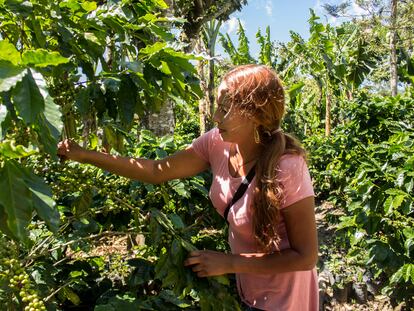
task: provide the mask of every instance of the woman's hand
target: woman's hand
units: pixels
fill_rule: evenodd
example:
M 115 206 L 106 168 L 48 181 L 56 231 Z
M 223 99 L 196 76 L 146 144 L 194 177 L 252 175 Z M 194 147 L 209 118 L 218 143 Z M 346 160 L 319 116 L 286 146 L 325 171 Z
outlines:
M 232 273 L 233 255 L 219 252 L 206 250 L 207 251 L 195 251 L 190 253 L 189 257 L 185 260 L 184 265 L 187 266 L 192 266 L 193 272 L 196 272 L 198 277 L 216 276 L 225 274 Z
M 57 153 L 60 158 L 64 160 L 68 159 L 73 160 L 79 162 L 83 162 L 84 160 L 84 156 L 87 151 L 74 141 L 67 139 L 64 140 L 58 143 L 58 146 Z

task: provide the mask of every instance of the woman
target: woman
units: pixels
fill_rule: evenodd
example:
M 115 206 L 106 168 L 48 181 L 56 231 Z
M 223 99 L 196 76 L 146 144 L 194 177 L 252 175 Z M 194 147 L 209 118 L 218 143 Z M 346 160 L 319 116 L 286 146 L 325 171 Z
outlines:
M 193 251 L 184 263 L 201 277 L 235 273 L 239 293 L 248 310 L 318 311 L 318 289 L 316 272 L 317 252 L 317 237 L 314 210 L 314 193 L 305 160 L 305 153 L 295 140 L 283 132 L 280 127 L 284 111 L 284 94 L 281 82 L 277 76 L 270 68 L 260 65 L 243 65 L 235 68 L 225 75 L 218 89 L 218 107 L 214 117 L 217 127 L 195 140 L 188 148 L 162 160 L 131 159 L 83 149 L 76 144 L 67 140 L 59 143 L 58 153 L 67 158 L 84 163 L 89 163 L 119 175 L 150 183 L 161 183 L 171 179 L 189 177 L 210 168 L 214 176 L 209 195 L 215 208 L 222 216 L 243 179 L 251 169 L 255 174 L 242 197 L 233 204 L 228 211 L 230 254 L 210 251 Z

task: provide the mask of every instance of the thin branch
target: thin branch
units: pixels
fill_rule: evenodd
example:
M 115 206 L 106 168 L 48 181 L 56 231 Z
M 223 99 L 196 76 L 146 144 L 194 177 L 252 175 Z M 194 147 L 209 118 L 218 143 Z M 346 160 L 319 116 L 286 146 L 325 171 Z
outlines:
M 56 294 L 62 289 L 67 286 L 74 282 L 74 280 L 70 280 L 68 281 L 58 288 L 47 297 L 44 300 L 44 302 L 47 302 Z
M 65 261 L 69 261 L 73 259 L 69 257 L 63 257 L 62 259 L 58 261 L 53 264 L 54 267 L 58 266 L 60 264 Z
M 49 236 L 45 239 L 37 246 L 32 249 L 28 255 L 29 258 L 33 256 L 33 254 L 35 254 L 42 246 L 48 242 L 49 242 L 49 240 L 53 239 L 53 237 L 55 236 L 51 235 Z
M 114 199 L 118 202 L 123 204 L 127 207 L 132 210 L 136 210 L 137 208 L 133 206 L 121 199 L 115 196 L 113 196 L 113 200 Z

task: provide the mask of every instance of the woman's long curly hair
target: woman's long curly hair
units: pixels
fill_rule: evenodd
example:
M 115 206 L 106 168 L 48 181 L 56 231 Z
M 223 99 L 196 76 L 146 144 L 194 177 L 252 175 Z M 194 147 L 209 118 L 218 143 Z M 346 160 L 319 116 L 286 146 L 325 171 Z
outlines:
M 280 130 L 281 122 L 285 111 L 285 98 L 282 83 L 276 73 L 269 67 L 262 65 L 251 64 L 235 67 L 222 78 L 226 85 L 228 99 L 233 107 L 243 114 L 254 120 L 263 148 L 256 165 L 256 184 L 253 208 L 253 232 L 260 248 L 268 252 L 276 249 L 280 241 L 277 229 L 280 218 L 280 208 L 283 197 L 283 190 L 277 176 L 279 159 L 285 154 L 297 154 L 305 157 L 305 151 L 296 139 Z

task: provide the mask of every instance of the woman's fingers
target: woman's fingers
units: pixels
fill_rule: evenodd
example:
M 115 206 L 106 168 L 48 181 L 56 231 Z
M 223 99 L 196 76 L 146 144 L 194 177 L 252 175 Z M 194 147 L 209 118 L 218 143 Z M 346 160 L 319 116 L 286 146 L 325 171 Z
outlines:
M 198 254 L 197 256 L 192 256 L 192 252 L 189 257 L 184 261 L 184 265 L 187 266 L 193 265 L 195 264 L 199 264 L 201 262 L 201 258 Z
M 71 140 L 67 139 L 64 140 L 59 142 L 57 146 L 57 154 L 60 158 L 64 160 L 69 159 L 77 159 L 77 154 L 80 152 L 81 148 L 77 143 Z
M 192 271 L 197 274 L 198 277 L 205 277 L 209 276 L 208 271 L 207 273 L 208 268 L 205 261 L 209 259 L 204 256 L 207 252 L 208 251 L 199 252 L 201 251 L 197 251 L 195 252 L 191 252 L 188 258 L 184 261 L 184 265 L 187 266 L 191 266 Z
M 228 254 L 222 253 L 215 251 L 210 251 L 206 250 L 202 251 L 191 252 L 188 257 L 184 262 L 184 266 L 191 266 L 191 269 L 200 277 L 204 277 L 218 275 L 222 275 L 230 272 L 231 262 L 232 257 Z
M 204 270 L 204 267 L 202 265 L 198 264 L 196 266 L 195 264 L 192 268 L 192 271 L 198 273 L 196 272 L 200 272 Z
M 208 275 L 205 269 L 206 269 L 205 265 L 201 263 L 184 264 L 187 266 L 189 266 L 190 265 L 193 272 L 197 274 L 198 277 L 201 277 L 208 276 Z

